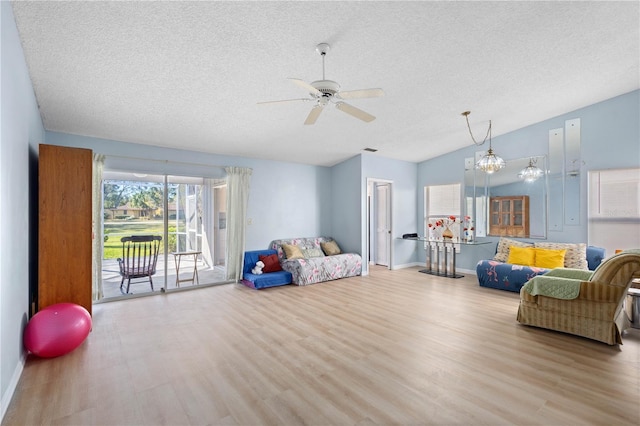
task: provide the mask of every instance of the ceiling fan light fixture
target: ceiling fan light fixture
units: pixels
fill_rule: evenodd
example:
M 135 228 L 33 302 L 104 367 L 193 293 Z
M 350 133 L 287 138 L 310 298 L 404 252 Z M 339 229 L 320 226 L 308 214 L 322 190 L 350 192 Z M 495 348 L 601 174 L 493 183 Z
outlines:
M 534 182 L 538 179 L 543 176 L 543 171 L 535 165 L 537 162 L 530 158 L 528 166 L 523 169 L 519 172 L 518 177 L 526 182 L 530 183 Z

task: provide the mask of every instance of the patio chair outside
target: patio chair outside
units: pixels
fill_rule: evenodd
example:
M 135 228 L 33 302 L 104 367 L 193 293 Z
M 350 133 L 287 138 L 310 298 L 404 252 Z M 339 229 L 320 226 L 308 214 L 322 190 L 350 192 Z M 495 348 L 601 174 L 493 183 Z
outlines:
M 129 293 L 131 279 L 148 278 L 152 291 L 154 291 L 152 277 L 156 272 L 156 266 L 162 237 L 150 235 L 121 237 L 122 247 L 122 257 L 117 259 L 119 264 L 119 272 L 122 277 L 120 288 L 121 292 L 124 294 L 123 288 L 125 279 L 127 280 L 126 294 Z

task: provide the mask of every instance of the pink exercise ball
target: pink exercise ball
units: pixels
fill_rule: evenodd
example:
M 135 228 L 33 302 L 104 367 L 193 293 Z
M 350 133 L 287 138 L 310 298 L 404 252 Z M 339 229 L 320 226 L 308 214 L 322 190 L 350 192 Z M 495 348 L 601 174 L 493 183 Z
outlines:
M 48 358 L 60 356 L 70 352 L 77 348 L 87 338 L 92 326 L 92 321 L 89 312 L 82 306 L 71 303 L 60 303 L 46 307 L 34 315 L 25 328 L 23 339 L 24 345 L 28 351 L 39 357 Z

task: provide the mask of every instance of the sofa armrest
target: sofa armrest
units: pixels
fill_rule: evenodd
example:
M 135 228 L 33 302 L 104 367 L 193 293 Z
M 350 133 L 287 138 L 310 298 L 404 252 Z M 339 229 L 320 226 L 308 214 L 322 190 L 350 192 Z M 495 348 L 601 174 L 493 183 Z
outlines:
M 619 301 L 627 293 L 627 287 L 618 286 L 596 281 L 588 281 L 586 282 L 582 282 L 580 292 L 579 299 L 593 301 L 614 303 Z
M 610 303 L 617 303 L 626 292 L 626 288 L 601 282 L 585 281 L 559 277 L 553 277 L 546 275 L 534 277 L 522 287 L 521 296 L 522 300 L 533 302 L 536 297 L 545 297 L 557 299 L 574 300 L 581 300 L 593 302 Z

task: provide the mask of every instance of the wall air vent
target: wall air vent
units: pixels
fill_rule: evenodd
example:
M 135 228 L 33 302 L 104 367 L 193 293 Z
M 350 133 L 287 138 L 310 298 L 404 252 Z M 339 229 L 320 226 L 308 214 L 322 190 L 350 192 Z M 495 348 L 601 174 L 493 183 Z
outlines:
M 376 152 L 379 150 L 372 148 L 364 148 L 364 151 L 372 152 Z

